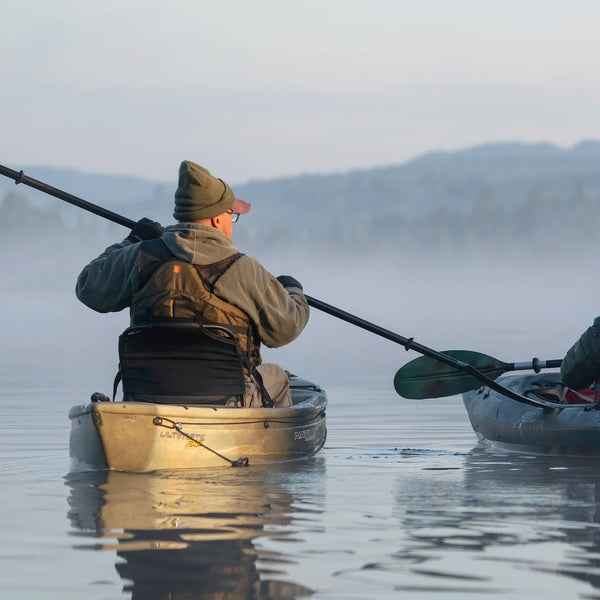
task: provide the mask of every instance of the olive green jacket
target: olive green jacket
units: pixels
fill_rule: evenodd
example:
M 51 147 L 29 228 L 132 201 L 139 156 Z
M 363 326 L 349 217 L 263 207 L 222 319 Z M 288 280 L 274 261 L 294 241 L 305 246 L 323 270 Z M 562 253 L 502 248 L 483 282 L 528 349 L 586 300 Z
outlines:
M 296 338 L 307 324 L 309 317 L 309 305 L 300 287 L 285 288 L 256 260 L 244 254 L 217 281 L 214 288 L 215 295 L 245 312 L 254 324 L 262 343 L 271 348 L 283 346 Z M 117 312 L 129 307 L 139 286 L 139 270 L 137 265 L 139 245 L 126 239 L 121 243 L 112 245 L 83 269 L 77 280 L 76 295 L 86 305 L 99 312 Z M 194 223 L 180 223 L 166 228 L 163 241 L 176 258 L 196 265 L 209 265 L 238 253 L 231 240 L 216 228 Z
M 561 367 L 561 376 L 564 384 L 573 389 L 585 389 L 595 382 L 600 375 L 600 317 L 597 317 L 592 324 L 569 350 L 563 360 Z

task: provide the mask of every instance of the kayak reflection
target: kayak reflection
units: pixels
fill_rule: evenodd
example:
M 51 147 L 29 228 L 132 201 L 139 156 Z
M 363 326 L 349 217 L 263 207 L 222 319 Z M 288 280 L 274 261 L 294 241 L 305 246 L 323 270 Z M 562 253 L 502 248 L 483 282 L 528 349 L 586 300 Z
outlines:
M 287 599 L 303 597 L 312 593 L 309 588 L 286 580 L 285 565 L 291 558 L 262 546 L 258 538 L 287 539 L 298 534 L 293 529 L 295 505 L 302 501 L 289 492 L 284 482 L 306 477 L 313 483 L 323 480 L 318 471 L 324 471 L 324 462 L 317 458 L 293 465 L 272 465 L 240 472 L 236 469 L 212 469 L 211 473 L 196 471 L 166 471 L 147 474 L 136 474 L 112 471 L 71 473 L 66 478 L 70 491 L 68 516 L 73 527 L 88 532 L 93 539 L 88 547 L 103 550 L 115 550 L 118 558 L 115 567 L 132 599 L 164 600 L 217 599 Z
M 596 588 L 600 588 L 600 476 L 596 460 L 584 457 L 550 457 L 546 456 L 489 454 L 484 451 L 473 452 L 468 460 L 465 481 L 465 492 L 479 498 L 477 504 L 485 506 L 487 500 L 491 509 L 499 504 L 503 506 L 501 514 L 503 519 L 509 521 L 520 515 L 517 519 L 535 524 L 531 533 L 537 537 L 536 543 L 559 543 L 565 546 L 566 552 L 557 564 L 551 565 L 554 572 L 586 582 Z M 540 556 L 537 568 L 549 567 Z M 524 538 L 516 534 L 513 538 L 515 544 L 520 544 Z
M 412 584 L 416 590 L 415 579 L 424 586 L 431 586 L 432 577 L 439 586 L 463 593 L 496 594 L 527 594 L 527 590 L 554 585 L 547 577 L 566 578 L 600 588 L 600 475 L 595 461 L 588 458 L 490 453 L 479 447 L 456 462 L 457 468 L 432 470 L 427 467 L 410 478 L 399 479 L 396 486 L 396 511 L 407 537 L 395 557 L 395 565 L 413 577 Z

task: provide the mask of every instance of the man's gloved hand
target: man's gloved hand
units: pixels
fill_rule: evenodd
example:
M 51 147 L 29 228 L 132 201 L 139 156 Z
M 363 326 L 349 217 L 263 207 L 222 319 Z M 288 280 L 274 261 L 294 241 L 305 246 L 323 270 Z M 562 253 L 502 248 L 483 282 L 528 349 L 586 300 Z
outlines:
M 291 287 L 295 287 L 299 288 L 303 290 L 302 286 L 296 279 L 291 276 L 285 275 L 281 275 L 276 278 L 286 289 Z
M 144 217 L 137 222 L 126 239 L 135 243 L 144 240 L 153 239 L 162 237 L 164 230 L 160 223 L 151 220 L 151 219 Z

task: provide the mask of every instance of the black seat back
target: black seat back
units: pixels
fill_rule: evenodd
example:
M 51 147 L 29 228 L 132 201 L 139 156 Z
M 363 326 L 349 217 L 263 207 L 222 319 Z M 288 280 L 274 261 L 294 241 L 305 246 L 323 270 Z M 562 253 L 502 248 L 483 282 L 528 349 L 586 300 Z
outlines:
M 160 403 L 193 404 L 223 403 L 232 397 L 243 398 L 245 386 L 242 355 L 237 337 L 224 327 L 192 323 L 160 323 L 138 326 L 133 326 L 124 331 L 119 338 L 120 372 L 123 384 L 124 399 Z

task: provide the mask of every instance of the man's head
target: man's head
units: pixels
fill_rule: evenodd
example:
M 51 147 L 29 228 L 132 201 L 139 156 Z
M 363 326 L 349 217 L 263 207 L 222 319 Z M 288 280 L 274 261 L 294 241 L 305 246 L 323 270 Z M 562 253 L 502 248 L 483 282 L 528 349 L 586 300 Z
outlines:
M 250 210 L 251 205 L 237 198 L 229 186 L 222 180 L 213 176 L 208 170 L 190 161 L 184 161 L 180 164 L 178 185 L 175 195 L 175 207 L 173 215 L 179 221 L 186 221 L 191 222 L 209 220 L 229 212 L 244 214 Z

